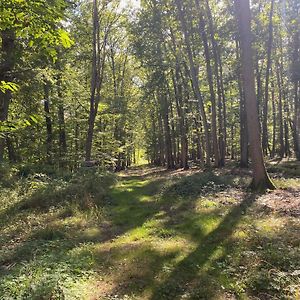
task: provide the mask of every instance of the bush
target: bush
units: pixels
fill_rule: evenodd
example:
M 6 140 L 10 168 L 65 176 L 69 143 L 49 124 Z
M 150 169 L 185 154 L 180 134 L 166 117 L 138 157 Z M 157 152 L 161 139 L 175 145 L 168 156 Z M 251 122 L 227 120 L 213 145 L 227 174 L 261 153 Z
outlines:
M 18 173 L 19 177 L 26 177 L 33 176 L 37 174 L 42 174 L 46 175 L 50 177 L 63 177 L 67 179 L 69 179 L 72 175 L 72 173 L 68 170 L 60 168 L 57 167 L 59 166 L 54 165 L 50 165 L 38 163 L 32 164 L 34 163 L 27 163 L 18 166 Z
M 75 173 L 69 181 L 62 179 L 52 179 L 44 174 L 36 174 L 28 177 L 24 185 L 24 192 L 29 196 L 21 204 L 21 209 L 26 209 L 37 208 L 48 209 L 52 206 L 59 206 L 63 205 L 67 202 L 70 203 L 72 202 L 78 204 L 81 209 L 86 209 L 94 206 L 103 204 L 104 200 L 106 199 L 108 190 L 115 182 L 115 178 L 112 174 L 104 173 L 94 170 L 82 170 L 77 173 Z
M 17 174 L 18 170 L 14 167 L 13 167 L 8 164 L 0 164 L 0 187 L 10 187 L 16 182 L 17 178 Z

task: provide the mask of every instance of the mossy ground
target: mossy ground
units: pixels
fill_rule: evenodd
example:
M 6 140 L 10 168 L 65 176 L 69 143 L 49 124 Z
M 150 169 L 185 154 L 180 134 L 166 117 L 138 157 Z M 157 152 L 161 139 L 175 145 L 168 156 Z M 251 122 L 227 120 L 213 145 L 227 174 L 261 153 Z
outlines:
M 247 173 L 227 171 L 205 173 L 199 170 L 167 172 L 161 169 L 148 168 L 133 170 L 119 174 L 117 183 L 102 181 L 106 188 L 106 193 L 90 189 L 88 184 L 78 192 L 73 185 L 65 187 L 60 197 L 58 186 L 65 186 L 60 180 L 45 188 L 44 180 L 30 180 L 30 188 L 24 190 L 24 179 L 2 189 L 0 197 L 0 299 L 186 299 L 300 299 L 300 225 L 299 216 L 267 205 L 268 199 L 272 199 L 273 191 L 263 196 L 248 193 L 245 188 L 250 179 Z M 300 179 L 295 176 L 277 177 L 275 169 L 276 184 L 285 190 L 285 195 L 299 196 Z M 80 193 L 80 202 L 75 196 Z M 73 198 L 68 199 L 67 191 Z

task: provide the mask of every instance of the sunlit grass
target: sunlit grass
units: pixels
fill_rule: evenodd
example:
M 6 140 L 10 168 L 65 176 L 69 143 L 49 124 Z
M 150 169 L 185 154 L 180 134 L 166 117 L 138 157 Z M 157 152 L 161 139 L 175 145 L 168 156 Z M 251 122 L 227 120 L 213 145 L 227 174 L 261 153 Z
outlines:
M 36 199 L 33 208 L 23 205 L 29 195 L 20 185 L 8 190 L 1 197 L 2 226 L 0 230 L 0 299 L 62 299 L 145 299 L 202 299 L 223 299 L 228 296 L 244 299 L 258 296 L 263 293 L 273 297 L 291 298 L 299 287 L 296 271 L 299 267 L 299 237 L 300 225 L 298 219 L 268 211 L 264 212 L 259 204 L 245 203 L 246 210 L 238 205 L 248 197 L 234 177 L 218 176 L 199 172 L 188 177 L 171 177 L 167 175 L 143 176 L 126 174 L 111 188 L 100 202 L 91 193 L 86 200 L 63 202 L 40 210 Z M 294 182 L 286 179 L 286 188 L 294 188 Z M 35 198 L 44 201 L 48 198 Z M 284 281 L 280 274 L 284 274 Z

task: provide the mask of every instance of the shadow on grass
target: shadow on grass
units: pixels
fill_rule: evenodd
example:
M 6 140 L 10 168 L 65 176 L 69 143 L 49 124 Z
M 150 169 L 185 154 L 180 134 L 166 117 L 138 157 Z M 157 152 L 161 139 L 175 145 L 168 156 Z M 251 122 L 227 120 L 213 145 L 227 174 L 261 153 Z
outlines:
M 299 178 L 300 176 L 300 161 L 292 160 L 288 160 L 282 161 L 280 160 L 272 164 L 269 163 L 267 168 L 269 173 L 274 173 L 280 176 L 281 177 L 288 179 L 289 178 Z
M 207 214 L 195 212 L 194 207 L 195 201 L 204 190 L 207 194 L 217 192 L 220 188 L 224 190 L 233 183 L 209 173 L 199 173 L 184 178 L 174 179 L 166 188 L 162 189 L 166 183 L 166 178 L 151 179 L 151 172 L 145 176 L 128 176 L 122 179 L 121 183 L 118 187 L 111 190 L 111 197 L 108 208 L 109 212 L 107 219 L 110 225 L 104 231 L 100 231 L 98 239 L 90 240 L 88 236 L 78 239 L 72 235 L 75 231 L 62 227 L 54 228 L 53 232 L 48 232 L 43 229 L 36 230 L 28 234 L 27 240 L 10 253 L 3 265 L 16 264 L 12 271 L 8 268 L 4 273 L 19 272 L 22 265 L 34 261 L 43 268 L 47 268 L 52 265 L 56 268 L 67 265 L 66 273 L 75 274 L 78 267 L 82 271 L 99 269 L 106 271 L 115 266 L 116 273 L 119 266 L 114 264 L 125 257 L 127 262 L 122 269 L 123 274 L 115 276 L 119 286 L 111 293 L 140 293 L 144 289 L 154 287 L 152 299 L 178 299 L 187 292 L 196 299 L 200 299 L 199 285 L 212 286 L 210 293 L 215 293 L 213 282 L 206 272 L 204 267 L 221 245 L 229 250 L 225 244 L 243 215 L 254 200 L 256 196 L 249 195 L 238 205 L 233 208 L 222 220 L 218 227 L 207 235 L 193 217 L 188 217 L 183 213 L 188 212 L 194 215 L 203 222 L 213 216 L 218 211 L 213 211 Z M 164 253 L 143 244 L 138 244 L 136 248 L 126 247 L 121 243 L 107 252 L 99 251 L 95 261 L 92 265 L 88 260 L 95 256 L 88 251 L 79 250 L 84 243 L 101 243 L 110 242 L 134 229 L 140 228 L 149 220 L 155 218 L 158 213 L 163 213 L 160 234 L 168 236 L 168 230 L 173 231 L 175 235 L 184 236 L 200 244 L 195 250 L 175 266 L 169 275 L 158 284 L 156 276 L 162 269 L 164 265 L 174 259 L 179 253 L 175 250 L 168 253 Z M 209 291 L 202 291 L 204 296 L 209 295 Z M 19 212 L 16 207 L 11 213 Z M 187 230 L 190 225 L 193 230 Z M 104 207 L 109 203 L 103 202 Z M 78 254 L 70 255 L 74 251 Z M 221 219 L 220 215 L 215 221 Z M 183 222 L 185 226 L 180 226 Z M 138 274 L 142 272 L 142 277 Z
M 187 292 L 189 298 L 198 297 L 197 299 L 201 299 L 201 297 L 210 298 L 217 290 L 206 284 L 209 280 L 208 276 L 205 271 L 204 266 L 214 254 L 219 247 L 225 244 L 226 240 L 230 237 L 242 217 L 246 212 L 248 207 L 253 203 L 256 197 L 255 195 L 248 195 L 240 204 L 236 206 L 226 215 L 217 228 L 210 233 L 201 240 L 199 246 L 178 264 L 169 276 L 155 288 L 154 292 L 151 298 L 152 300 L 163 299 L 180 299 Z

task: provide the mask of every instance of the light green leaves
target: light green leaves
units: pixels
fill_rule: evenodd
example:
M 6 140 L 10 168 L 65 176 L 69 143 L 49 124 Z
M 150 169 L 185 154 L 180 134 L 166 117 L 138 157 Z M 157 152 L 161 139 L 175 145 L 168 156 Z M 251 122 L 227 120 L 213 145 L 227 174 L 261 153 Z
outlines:
M 27 117 L 29 118 L 23 119 L 21 119 L 12 121 L 8 121 L 0 122 L 0 137 L 6 136 L 5 135 L 18 130 L 21 129 L 23 129 L 30 126 L 33 126 L 41 122 L 42 118 L 40 116 L 36 115 L 31 115 Z
M 70 48 L 74 43 L 70 38 L 68 34 L 65 30 L 61 29 L 59 31 L 59 38 L 61 43 L 64 48 Z
M 4 93 L 8 90 L 14 92 L 18 90 L 18 85 L 12 82 L 1 81 L 0 84 L 0 91 Z

